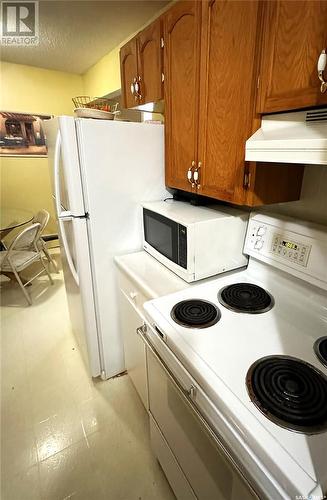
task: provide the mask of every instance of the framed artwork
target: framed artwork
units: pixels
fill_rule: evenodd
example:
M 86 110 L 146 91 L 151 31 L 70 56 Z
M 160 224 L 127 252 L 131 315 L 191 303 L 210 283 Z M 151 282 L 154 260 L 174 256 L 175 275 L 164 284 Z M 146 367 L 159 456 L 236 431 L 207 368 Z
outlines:
M 47 153 L 46 138 L 42 127 L 43 120 L 49 120 L 52 116 L 48 115 L 44 115 L 21 113 L 17 113 L 0 111 L 0 156 L 46 157 Z

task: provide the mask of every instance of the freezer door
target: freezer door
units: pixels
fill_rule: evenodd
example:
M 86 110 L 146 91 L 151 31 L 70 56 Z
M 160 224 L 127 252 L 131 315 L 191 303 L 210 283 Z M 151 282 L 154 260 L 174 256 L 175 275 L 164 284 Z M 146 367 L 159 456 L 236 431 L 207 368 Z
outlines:
M 86 218 L 78 218 L 66 217 L 58 219 L 59 225 L 59 232 L 61 248 L 61 254 L 67 298 L 72 328 L 83 356 L 84 361 L 92 377 L 98 377 L 101 373 L 100 349 L 99 347 L 97 322 L 91 272 Z
M 49 169 L 53 196 L 54 196 L 57 216 L 60 217 L 61 212 L 67 212 L 74 216 L 83 216 L 86 212 L 85 208 L 80 170 L 79 159 L 75 126 L 75 121 L 73 117 L 62 116 L 45 122 L 45 128 L 48 150 Z

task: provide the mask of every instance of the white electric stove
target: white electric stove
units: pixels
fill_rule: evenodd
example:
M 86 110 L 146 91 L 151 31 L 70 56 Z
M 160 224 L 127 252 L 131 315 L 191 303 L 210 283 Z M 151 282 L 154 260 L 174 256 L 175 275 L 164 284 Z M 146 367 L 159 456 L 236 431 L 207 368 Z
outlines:
M 189 390 L 190 397 L 224 445 L 260 498 L 279 499 L 306 499 L 321 500 L 327 493 L 327 231 L 325 227 L 285 218 L 253 213 L 250 217 L 244 249 L 250 257 L 248 269 L 222 275 L 214 281 L 150 301 L 144 305 L 149 323 L 146 335 L 170 370 L 178 378 L 178 364 L 185 368 L 212 406 L 210 412 L 202 408 L 194 390 Z

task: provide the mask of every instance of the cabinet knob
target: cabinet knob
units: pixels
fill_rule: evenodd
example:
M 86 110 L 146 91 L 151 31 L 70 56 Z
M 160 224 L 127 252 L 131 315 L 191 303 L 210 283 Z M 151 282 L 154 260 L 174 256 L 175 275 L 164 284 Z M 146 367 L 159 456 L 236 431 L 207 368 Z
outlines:
M 327 80 L 325 80 L 324 73 L 327 63 L 327 54 L 325 48 L 321 53 L 318 59 L 317 69 L 318 71 L 318 77 L 321 83 L 321 88 L 320 86 L 321 93 L 322 93 L 326 92 L 327 88 Z

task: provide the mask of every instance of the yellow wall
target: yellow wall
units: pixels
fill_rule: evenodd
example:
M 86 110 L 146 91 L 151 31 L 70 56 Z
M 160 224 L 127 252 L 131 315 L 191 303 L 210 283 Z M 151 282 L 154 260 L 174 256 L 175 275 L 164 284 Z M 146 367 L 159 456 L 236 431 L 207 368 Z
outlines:
M 123 41 L 115 48 L 103 57 L 95 64 L 84 73 L 83 78 L 85 95 L 101 97 L 111 92 L 120 89 L 121 85 L 120 76 L 120 63 L 119 54 L 120 48 L 124 45 L 140 31 L 143 29 L 167 10 L 171 7 L 175 0 L 173 0 L 154 15 L 142 26 Z
M 117 47 L 104 56 L 83 75 L 84 89 L 86 95 L 95 96 L 103 96 L 120 88 L 121 87 L 120 76 L 120 66 L 119 53 L 120 47 Z
M 27 66 L 1 62 L 1 93 L 0 110 L 5 111 L 10 111 L 52 114 L 56 115 L 63 114 L 72 114 L 73 108 L 72 97 L 83 94 L 83 78 L 79 75 Z M 57 232 L 54 216 L 47 162 L 47 158 L 27 158 L 1 157 L 0 162 L 1 190 L 1 207 L 9 207 L 21 208 L 37 212 L 40 208 L 44 208 L 50 212 L 51 218 L 47 232 Z

